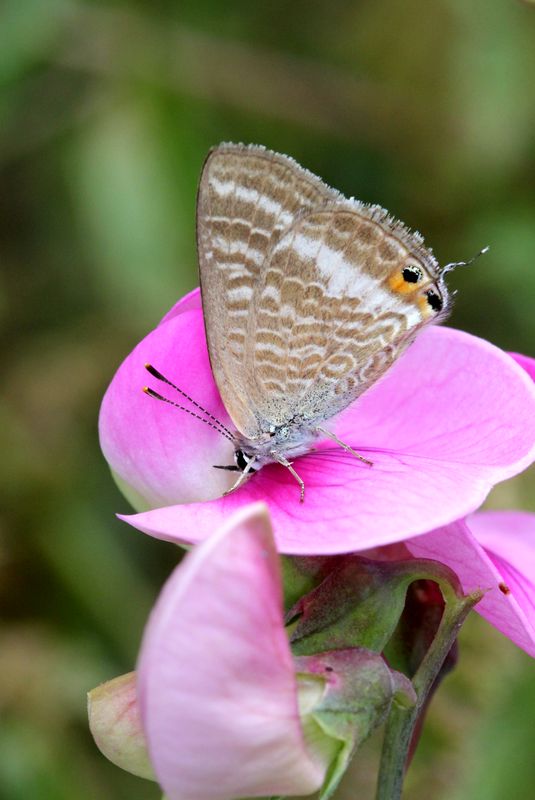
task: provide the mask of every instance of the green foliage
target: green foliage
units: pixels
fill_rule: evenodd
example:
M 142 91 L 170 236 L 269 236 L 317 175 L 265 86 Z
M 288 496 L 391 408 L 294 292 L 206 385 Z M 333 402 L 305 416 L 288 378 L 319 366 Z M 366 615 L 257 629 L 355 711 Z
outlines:
M 409 0 L 281 2 L 134 0 L 5 0 L 0 7 L 0 168 L 2 177 L 0 306 L 3 369 L 0 408 L 0 606 L 0 795 L 18 800 L 150 799 L 159 797 L 158 789 L 115 768 L 98 753 L 86 729 L 85 692 L 99 682 L 133 668 L 144 621 L 159 587 L 180 556 L 175 548 L 148 540 L 115 520 L 115 511 L 128 511 L 98 450 L 96 421 L 100 398 L 118 363 L 181 294 L 196 285 L 194 217 L 196 182 L 207 148 L 223 140 L 258 142 L 290 154 L 345 193 L 380 203 L 424 234 L 442 262 L 466 259 L 488 243 L 491 253 L 448 279 L 451 287 L 459 290 L 451 323 L 495 341 L 500 346 L 534 354 L 535 93 L 535 6 L 509 0 Z M 510 796 L 530 800 L 533 794 L 530 723 L 533 719 L 535 675 L 530 661 L 476 619 L 463 634 L 460 665 L 437 694 L 407 783 L 406 800 L 426 798 L 465 800 Z M 495 491 L 491 504 L 534 509 L 533 472 Z M 374 758 L 367 751 L 338 797 L 369 797 Z

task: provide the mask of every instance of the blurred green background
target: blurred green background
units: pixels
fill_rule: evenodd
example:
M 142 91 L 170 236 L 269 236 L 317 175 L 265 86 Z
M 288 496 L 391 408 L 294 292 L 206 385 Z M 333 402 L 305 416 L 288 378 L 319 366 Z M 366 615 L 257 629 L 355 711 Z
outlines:
M 14 800 L 150 799 L 160 796 L 155 786 L 115 769 L 98 753 L 86 729 L 85 692 L 101 681 L 133 668 L 144 621 L 159 587 L 177 559 L 173 547 L 152 541 L 115 520 L 114 512 L 127 509 L 98 450 L 96 421 L 101 395 L 121 360 L 179 296 L 197 284 L 194 225 L 196 182 L 207 148 L 223 140 L 256 142 L 289 154 L 347 194 L 380 204 L 423 233 L 442 262 L 468 258 L 488 243 L 491 253 L 448 281 L 458 294 L 451 323 L 512 349 L 535 355 L 535 4 L 518 0 L 304 0 L 261 2 L 202 0 L 109 3 L 68 0 L 5 0 L 0 7 L 0 138 L 2 270 L 0 281 L 2 341 L 0 576 L 0 796 Z M 535 668 L 528 658 L 474 615 L 461 636 L 461 663 L 437 696 L 407 783 L 407 800 L 491 800 L 508 797 L 532 800 L 535 781 Z M 533 472 L 496 489 L 489 504 L 535 509 Z M 343 798 L 372 797 L 375 746 L 373 742 L 359 757 Z

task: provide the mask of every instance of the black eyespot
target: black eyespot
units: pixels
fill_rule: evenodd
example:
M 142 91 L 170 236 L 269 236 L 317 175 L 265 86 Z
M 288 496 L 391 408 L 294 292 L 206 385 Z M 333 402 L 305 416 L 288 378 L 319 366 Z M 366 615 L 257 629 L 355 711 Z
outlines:
M 443 307 L 443 301 L 436 291 L 432 290 L 426 292 L 428 303 L 434 311 L 440 311 Z
M 402 276 L 404 280 L 408 283 L 417 283 L 422 279 L 423 275 L 422 271 L 419 266 L 413 265 L 407 265 L 402 271 Z
M 240 471 L 245 471 L 249 462 L 251 461 L 251 456 L 246 453 L 240 449 L 236 450 L 234 455 L 236 464 Z M 251 468 L 248 472 L 254 472 L 257 471 Z

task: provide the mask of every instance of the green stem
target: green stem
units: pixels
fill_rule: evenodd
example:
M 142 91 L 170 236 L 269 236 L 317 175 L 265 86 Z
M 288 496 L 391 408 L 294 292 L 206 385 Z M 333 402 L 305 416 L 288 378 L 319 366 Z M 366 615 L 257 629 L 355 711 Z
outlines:
M 410 745 L 417 720 L 431 688 L 454 642 L 463 623 L 471 609 L 483 596 L 483 592 L 475 592 L 467 597 L 457 598 L 448 597 L 440 625 L 435 638 L 412 680 L 418 702 L 411 708 L 405 708 L 394 702 L 386 725 L 377 786 L 376 800 L 397 800 L 401 798 L 406 765 Z

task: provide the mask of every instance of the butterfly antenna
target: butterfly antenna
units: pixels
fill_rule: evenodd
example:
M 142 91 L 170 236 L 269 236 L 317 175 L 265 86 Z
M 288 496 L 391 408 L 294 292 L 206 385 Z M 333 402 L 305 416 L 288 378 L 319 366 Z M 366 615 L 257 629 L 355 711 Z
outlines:
M 485 245 L 477 254 L 467 261 L 453 262 L 446 265 L 442 268 L 441 274 L 443 275 L 449 272 L 458 267 L 468 266 L 474 263 L 480 256 L 485 254 L 489 251 L 490 247 Z
M 145 368 L 153 377 L 171 387 L 187 400 L 210 419 L 231 437 L 232 437 L 232 432 L 219 420 L 190 396 L 167 378 L 149 363 L 145 363 Z
M 227 433 L 219 427 L 193 411 L 161 395 L 149 387 L 144 386 L 143 390 L 146 394 L 153 398 L 166 403 L 176 408 L 189 414 L 205 424 L 208 425 L 234 444 L 234 438 L 228 433 Z

